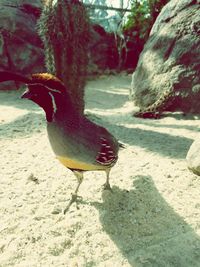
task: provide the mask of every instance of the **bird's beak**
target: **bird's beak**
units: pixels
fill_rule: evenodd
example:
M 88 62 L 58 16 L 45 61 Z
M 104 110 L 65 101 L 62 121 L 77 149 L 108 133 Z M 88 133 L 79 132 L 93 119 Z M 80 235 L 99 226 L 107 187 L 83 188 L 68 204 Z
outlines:
M 31 93 L 29 89 L 27 89 L 21 96 L 21 98 L 24 98 L 31 99 L 32 94 Z

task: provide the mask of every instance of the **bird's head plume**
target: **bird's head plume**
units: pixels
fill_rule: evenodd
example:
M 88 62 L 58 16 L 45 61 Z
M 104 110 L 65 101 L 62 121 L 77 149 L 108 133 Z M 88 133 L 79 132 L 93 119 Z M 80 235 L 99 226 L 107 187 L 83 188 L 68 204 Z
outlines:
M 72 105 L 70 97 L 67 92 L 67 90 L 64 85 L 62 81 L 53 75 L 48 73 L 39 73 L 33 74 L 29 76 L 24 76 L 20 74 L 15 73 L 6 71 L 0 71 L 0 82 L 11 81 L 16 81 L 21 82 L 28 85 L 26 91 L 22 94 L 21 98 L 25 98 L 31 100 L 43 108 L 46 114 L 47 121 L 52 121 L 53 115 L 55 115 L 56 111 L 64 105 L 67 110 L 70 111 L 72 110 Z

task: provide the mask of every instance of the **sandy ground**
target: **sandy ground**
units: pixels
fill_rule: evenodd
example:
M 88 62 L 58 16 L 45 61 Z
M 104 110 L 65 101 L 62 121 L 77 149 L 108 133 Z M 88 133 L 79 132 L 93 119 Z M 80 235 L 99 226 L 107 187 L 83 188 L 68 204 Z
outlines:
M 132 104 L 127 101 L 131 77 L 120 75 L 118 76 L 102 77 L 88 83 L 86 94 L 87 110 L 93 118 L 98 117 L 97 121 L 106 127 L 122 142 L 126 144 L 126 148 L 120 151 L 119 159 L 111 173 L 111 184 L 114 192 L 102 191 L 102 185 L 105 181 L 105 172 L 89 172 L 85 174 L 85 178 L 79 193 L 83 197 L 78 210 L 75 203 L 65 217 L 61 212 L 65 207 L 76 185 L 76 181 L 72 173 L 57 162 L 49 145 L 47 137 L 43 112 L 35 105 L 29 101 L 19 99 L 21 92 L 0 92 L 0 215 L 0 267 L 62 267 L 113 267 L 166 267 L 170 266 L 185 267 L 200 266 L 200 178 L 189 171 L 186 164 L 185 157 L 190 146 L 199 133 L 199 118 L 191 115 L 184 117 L 179 113 L 170 114 L 159 120 L 145 120 L 131 117 L 133 109 Z

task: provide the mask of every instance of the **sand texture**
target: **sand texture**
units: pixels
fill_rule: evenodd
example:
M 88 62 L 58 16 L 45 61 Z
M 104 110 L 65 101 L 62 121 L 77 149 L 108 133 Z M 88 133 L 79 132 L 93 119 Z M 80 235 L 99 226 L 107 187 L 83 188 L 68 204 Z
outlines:
M 111 171 L 111 185 L 113 189 L 113 193 L 101 190 L 105 180 L 105 172 L 87 172 L 79 192 L 82 197 L 77 209 L 75 203 L 64 217 L 62 213 L 76 185 L 76 180 L 72 173 L 57 161 L 51 149 L 47 138 L 45 121 L 43 112 L 32 102 L 18 98 L 23 91 L 0 92 L 0 230 L 0 267 L 130 267 L 200 267 L 200 177 L 195 175 L 188 170 L 185 158 L 188 150 L 193 141 L 199 134 L 199 117 L 191 115 L 183 116 L 179 113 L 170 114 L 159 120 L 145 120 L 132 117 L 133 107 L 128 98 L 131 76 L 123 75 L 101 77 L 88 83 L 86 94 L 86 110 L 90 117 L 106 127 L 122 142 L 126 144 L 126 148 L 120 151 L 118 161 Z

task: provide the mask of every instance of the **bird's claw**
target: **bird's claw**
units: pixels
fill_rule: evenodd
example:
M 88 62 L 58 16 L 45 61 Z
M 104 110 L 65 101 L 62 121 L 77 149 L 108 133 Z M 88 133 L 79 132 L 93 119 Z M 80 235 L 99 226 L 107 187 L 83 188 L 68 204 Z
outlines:
M 103 190 L 108 190 L 112 192 L 113 192 L 111 187 L 109 183 L 105 183 L 103 186 Z
M 63 213 L 66 214 L 66 213 L 69 209 L 71 205 L 75 202 L 76 204 L 77 209 L 79 209 L 78 204 L 77 202 L 81 200 L 82 198 L 83 197 L 76 195 L 78 194 L 72 194 L 71 199 L 68 204 L 66 208 L 64 209 Z

